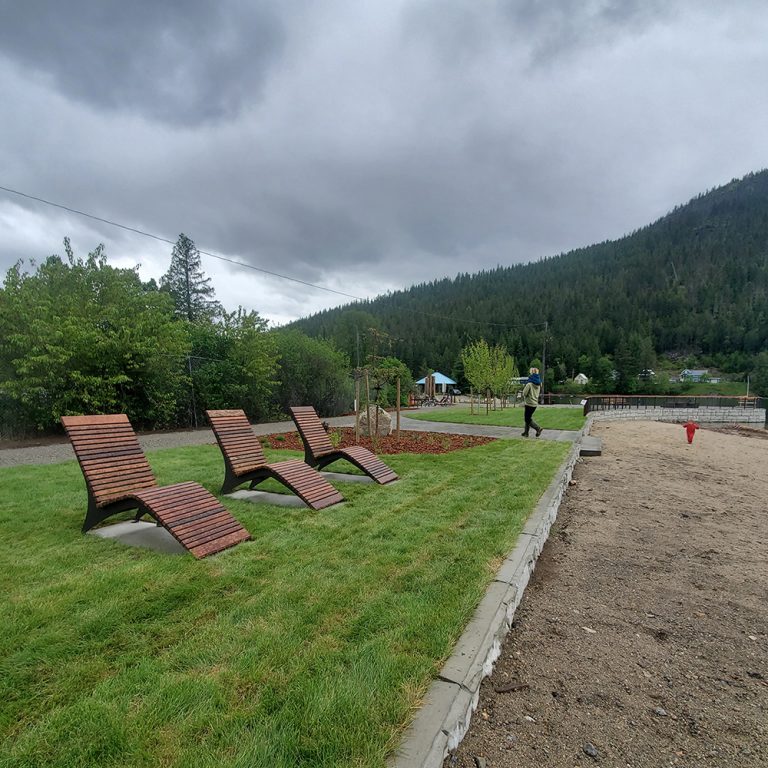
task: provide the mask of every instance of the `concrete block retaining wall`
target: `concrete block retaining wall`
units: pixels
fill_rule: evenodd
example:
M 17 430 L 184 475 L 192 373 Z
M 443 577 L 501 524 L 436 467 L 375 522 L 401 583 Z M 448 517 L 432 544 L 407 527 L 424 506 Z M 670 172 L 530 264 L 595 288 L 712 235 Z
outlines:
M 765 425 L 766 421 L 766 409 L 727 407 L 711 407 L 707 406 L 695 408 L 656 408 L 652 407 L 624 408 L 591 411 L 590 415 L 595 419 L 602 420 L 615 420 L 620 419 L 666 421 L 671 422 L 682 422 L 692 419 L 698 422 L 709 423 L 713 422 L 724 423 L 747 423 Z

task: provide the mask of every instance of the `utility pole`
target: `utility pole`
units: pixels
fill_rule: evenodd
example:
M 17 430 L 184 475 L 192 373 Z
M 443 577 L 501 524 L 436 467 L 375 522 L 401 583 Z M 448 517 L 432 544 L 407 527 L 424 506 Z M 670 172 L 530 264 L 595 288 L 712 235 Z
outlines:
M 359 370 L 360 367 L 360 340 L 359 329 L 356 325 L 356 365 Z
M 355 429 L 355 438 L 356 444 L 359 444 L 359 421 L 360 399 L 360 385 L 359 381 L 360 373 L 360 345 L 359 328 L 355 326 L 356 339 L 355 343 L 356 353 L 355 391 L 355 412 L 356 416 Z

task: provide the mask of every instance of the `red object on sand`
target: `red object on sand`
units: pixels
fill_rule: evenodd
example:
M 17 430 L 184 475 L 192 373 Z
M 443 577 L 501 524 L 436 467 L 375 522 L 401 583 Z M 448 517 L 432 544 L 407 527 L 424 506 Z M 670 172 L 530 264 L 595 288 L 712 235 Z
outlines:
M 688 443 L 691 444 L 693 441 L 694 435 L 696 430 L 700 428 L 698 424 L 692 421 L 689 421 L 682 425 L 685 430 L 686 430 Z

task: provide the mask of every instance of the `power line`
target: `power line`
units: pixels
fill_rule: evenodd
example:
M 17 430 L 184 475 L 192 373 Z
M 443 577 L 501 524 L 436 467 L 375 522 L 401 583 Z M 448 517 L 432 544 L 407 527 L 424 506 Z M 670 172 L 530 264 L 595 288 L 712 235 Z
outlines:
M 176 241 L 136 228 L 126 225 L 58 203 L 4 186 L 0 185 L 0 190 L 81 216 L 174 246 Z M 221 261 L 279 278 L 362 302 L 368 300 L 361 297 L 265 269 L 241 261 L 203 250 L 198 248 L 199 253 Z M 409 308 L 403 306 L 401 310 L 427 317 L 461 323 L 505 328 L 513 330 L 518 328 L 547 326 L 547 321 L 517 324 L 498 323 L 437 314 Z
M 175 241 L 126 225 L 67 206 L 0 185 L 1 190 L 57 208 L 100 222 L 168 244 L 175 245 Z M 340 291 L 311 283 L 303 280 L 278 273 L 200 249 L 197 249 L 200 253 L 225 262 L 314 288 L 339 295 L 359 301 L 365 300 L 360 297 Z

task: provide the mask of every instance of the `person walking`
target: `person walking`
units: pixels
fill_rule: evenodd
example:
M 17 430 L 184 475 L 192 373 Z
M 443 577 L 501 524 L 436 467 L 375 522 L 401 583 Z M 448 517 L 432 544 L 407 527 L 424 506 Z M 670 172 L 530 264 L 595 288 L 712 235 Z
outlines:
M 540 436 L 543 430 L 540 426 L 533 421 L 533 415 L 538 405 L 541 386 L 541 380 L 538 368 L 534 367 L 530 369 L 528 379 L 523 389 L 524 415 L 525 426 L 522 435 L 524 437 L 529 437 L 529 432 L 532 427 L 535 431 L 536 438 Z

